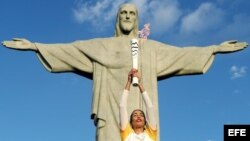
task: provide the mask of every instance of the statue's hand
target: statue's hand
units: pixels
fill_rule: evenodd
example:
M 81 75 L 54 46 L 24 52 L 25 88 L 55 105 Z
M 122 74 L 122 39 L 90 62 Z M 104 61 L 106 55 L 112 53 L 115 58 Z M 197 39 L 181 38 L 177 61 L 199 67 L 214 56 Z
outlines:
M 13 40 L 11 41 L 6 41 L 2 42 L 2 45 L 8 48 L 23 50 L 31 50 L 36 51 L 37 49 L 34 44 L 29 41 L 25 39 L 17 38 L 13 38 Z
M 215 49 L 215 53 L 228 53 L 238 51 L 243 49 L 247 47 L 248 45 L 248 43 L 244 42 L 239 42 L 235 40 L 231 41 L 226 41 L 222 43 Z

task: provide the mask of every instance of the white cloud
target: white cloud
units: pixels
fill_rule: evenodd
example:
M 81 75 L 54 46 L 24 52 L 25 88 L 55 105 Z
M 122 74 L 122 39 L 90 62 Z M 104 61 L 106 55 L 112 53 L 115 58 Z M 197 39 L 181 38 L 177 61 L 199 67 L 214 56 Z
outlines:
M 100 25 L 110 25 L 110 22 L 116 18 L 116 16 L 119 5 L 126 2 L 133 3 L 137 6 L 139 13 L 139 15 L 140 21 L 142 25 L 148 22 L 151 24 L 152 30 L 155 34 L 164 32 L 174 26 L 174 25 L 178 20 L 181 14 L 181 10 L 178 7 L 178 1 L 176 0 L 167 0 L 163 1 L 155 0 L 101 0 L 96 2 L 95 4 L 82 1 L 83 0 L 77 0 L 76 3 L 76 7 L 72 9 L 75 20 L 80 23 L 89 22 L 93 25 L 98 26 L 98 29 L 99 28 L 103 27 Z
M 161 2 L 163 1 L 152 1 L 148 7 L 148 8 L 151 13 L 148 13 L 150 17 L 150 22 L 152 26 L 152 31 L 155 33 L 161 34 L 173 28 L 179 19 L 182 13 L 178 5 L 179 5 L 177 1 L 173 0 L 168 0 L 168 1 Z
M 209 2 L 201 3 L 197 9 L 188 9 L 191 7 L 185 5 L 181 7 L 179 1 L 181 0 L 166 0 L 162 1 L 158 0 L 102 0 L 92 1 L 76 0 L 74 8 L 72 10 L 73 15 L 75 20 L 82 24 L 89 23 L 97 29 L 100 30 L 104 29 L 108 29 L 107 27 L 115 26 L 114 23 L 119 5 L 126 2 L 134 3 L 137 7 L 139 12 L 140 24 L 140 28 L 142 28 L 144 24 L 149 22 L 151 25 L 151 36 L 165 35 L 170 40 L 178 42 L 178 44 L 181 39 L 184 42 L 210 42 L 213 40 L 219 41 L 227 39 L 239 39 L 239 37 L 246 37 L 249 33 L 250 29 L 249 18 L 248 14 L 231 13 L 224 8 L 222 4 L 224 0 L 218 0 L 213 2 L 215 3 Z M 196 41 L 192 41 L 194 36 Z M 210 41 L 206 39 L 209 37 L 211 39 Z
M 90 22 L 93 24 L 102 23 L 102 24 L 110 20 L 115 17 L 118 7 L 121 3 L 125 2 L 125 0 L 104 0 L 98 1 L 94 4 L 93 4 L 80 0 L 75 1 L 76 7 L 72 9 L 74 16 L 75 20 L 80 23 L 86 22 Z
M 247 72 L 246 71 L 247 68 L 245 66 L 239 67 L 238 67 L 234 65 L 230 68 L 231 78 L 231 79 L 235 79 L 240 78 L 245 76 Z
M 137 7 L 139 12 L 139 16 L 141 25 L 143 25 L 146 23 L 150 23 L 151 25 L 151 32 L 155 34 L 161 34 L 169 30 L 174 27 L 176 23 L 179 19 L 182 13 L 180 9 L 179 8 L 179 4 L 177 0 L 167 0 L 163 1 L 157 0 L 131 0 L 128 2 L 134 3 Z
M 206 2 L 207 3 L 202 3 L 195 11 L 189 14 L 182 19 L 182 23 L 180 28 L 181 28 L 180 32 L 185 34 L 196 33 L 200 33 L 208 30 L 212 28 L 219 27 L 217 26 L 221 24 L 223 17 L 223 11 L 217 7 L 216 6 L 216 5 L 212 3 Z

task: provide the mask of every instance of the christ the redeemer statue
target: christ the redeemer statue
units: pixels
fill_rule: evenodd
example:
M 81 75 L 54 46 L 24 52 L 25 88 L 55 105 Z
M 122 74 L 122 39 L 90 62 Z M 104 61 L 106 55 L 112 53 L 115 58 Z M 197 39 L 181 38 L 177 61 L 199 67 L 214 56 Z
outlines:
M 121 5 L 117 14 L 115 37 L 91 39 L 92 40 L 77 41 L 66 44 L 53 44 L 33 43 L 25 39 L 15 38 L 11 41 L 3 41 L 3 46 L 14 49 L 23 50 L 30 50 L 35 52 L 46 69 L 51 72 L 74 72 L 87 77 L 92 75 L 93 84 L 92 117 L 96 124 L 96 141 L 116 141 L 120 140 L 118 108 L 119 101 L 127 78 L 127 72 L 129 72 L 132 67 L 130 40 L 138 37 L 138 15 L 137 8 L 131 4 L 124 4 Z M 218 45 L 213 45 L 206 47 L 190 47 L 180 48 L 163 43 L 148 39 L 143 41 L 143 44 L 139 44 L 139 64 L 138 69 L 141 73 L 143 80 L 141 80 L 148 92 L 149 96 L 156 108 L 155 112 L 159 124 L 158 109 L 158 103 L 157 80 L 161 79 L 165 79 L 171 76 L 180 75 L 201 74 L 206 72 L 209 68 L 214 60 L 215 54 L 220 53 L 228 53 L 241 50 L 248 46 L 247 42 L 228 41 Z M 145 110 L 145 105 L 142 104 L 142 99 L 137 88 L 130 88 L 131 95 L 128 100 L 128 113 L 131 113 L 132 110 L 140 108 Z

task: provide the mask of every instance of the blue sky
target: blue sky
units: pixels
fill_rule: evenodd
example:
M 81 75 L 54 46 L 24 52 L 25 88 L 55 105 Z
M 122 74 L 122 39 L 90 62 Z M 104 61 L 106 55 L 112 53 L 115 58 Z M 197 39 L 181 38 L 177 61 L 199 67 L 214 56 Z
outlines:
M 45 70 L 34 53 L 29 51 L 25 52 L 7 49 L 1 46 L 0 53 L 0 141 L 94 141 L 95 127 L 90 119 L 91 109 L 92 81 L 72 73 L 50 73 Z M 161 81 L 158 86 L 159 92 L 161 139 L 163 141 L 223 141 L 223 124 L 250 124 L 250 78 L 249 74 L 250 64 L 250 50 L 248 48 L 242 51 L 231 54 L 217 54 L 213 65 L 205 75 L 186 76 L 176 77 Z M 14 37 L 26 38 L 33 42 L 50 43 L 63 43 L 94 38 L 113 36 L 114 28 L 115 14 L 119 4 L 128 1 L 122 0 L 103 0 L 98 1 L 76 0 L 2 0 L 0 6 L 0 41 L 10 40 Z M 207 1 L 191 0 L 187 1 L 175 0 L 130 0 L 138 5 L 140 16 L 140 28 L 147 22 L 151 23 L 151 33 L 149 38 L 180 47 L 193 46 L 205 46 L 217 44 L 227 40 L 234 40 L 250 42 L 250 1 L 242 0 L 213 0 Z

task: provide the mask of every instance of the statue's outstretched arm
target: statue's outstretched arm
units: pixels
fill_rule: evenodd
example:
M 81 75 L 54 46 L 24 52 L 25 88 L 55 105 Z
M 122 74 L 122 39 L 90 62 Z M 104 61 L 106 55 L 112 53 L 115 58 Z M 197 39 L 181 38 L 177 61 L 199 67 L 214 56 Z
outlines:
M 248 48 L 248 43 L 246 42 L 239 42 L 235 40 L 231 40 L 233 41 L 226 41 L 222 43 L 217 47 L 216 47 L 214 51 L 215 55 L 217 53 L 228 53 L 237 51 L 245 49 L 247 46 Z
M 22 50 L 28 50 L 37 51 L 37 49 L 34 43 L 32 43 L 28 40 L 20 38 L 13 38 L 13 40 L 11 41 L 4 41 L 3 40 L 2 45 L 8 48 Z

